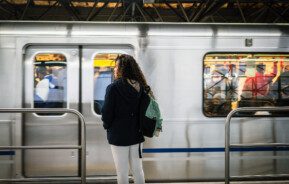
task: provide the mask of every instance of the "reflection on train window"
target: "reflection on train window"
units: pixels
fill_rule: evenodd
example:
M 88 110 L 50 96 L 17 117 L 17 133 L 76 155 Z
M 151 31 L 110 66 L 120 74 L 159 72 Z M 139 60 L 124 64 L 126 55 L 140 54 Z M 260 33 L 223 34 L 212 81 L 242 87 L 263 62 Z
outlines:
M 34 108 L 67 108 L 67 87 L 66 89 L 67 84 L 66 63 L 66 59 L 64 55 L 60 54 L 36 54 L 34 62 Z M 63 115 L 58 113 L 57 114 L 45 113 L 38 113 L 38 115 Z
M 97 54 L 94 58 L 94 106 L 94 110 L 97 114 L 101 114 L 101 109 L 103 105 L 107 86 L 113 82 L 113 69 L 115 66 L 115 60 L 119 54 L 115 53 L 100 53 L 102 54 Z
M 204 102 L 203 111 L 206 116 L 211 117 L 219 116 L 224 117 L 232 110 L 238 107 L 250 107 L 283 106 L 289 106 L 289 54 L 285 54 L 249 53 L 220 53 L 218 54 L 207 54 L 204 59 L 204 71 L 203 96 Z M 276 112 L 257 112 L 261 115 L 286 116 L 289 113 Z M 250 116 L 254 113 L 239 113 L 238 116 Z

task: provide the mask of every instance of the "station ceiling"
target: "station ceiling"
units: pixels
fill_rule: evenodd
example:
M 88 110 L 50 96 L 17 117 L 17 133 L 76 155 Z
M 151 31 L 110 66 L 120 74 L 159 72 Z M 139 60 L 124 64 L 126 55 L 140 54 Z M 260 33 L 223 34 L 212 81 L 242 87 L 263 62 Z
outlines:
M 0 0 L 0 20 L 15 20 L 58 21 L 106 21 L 129 22 L 209 22 L 242 23 L 289 23 L 289 0 L 133 0 L 46 0 Z

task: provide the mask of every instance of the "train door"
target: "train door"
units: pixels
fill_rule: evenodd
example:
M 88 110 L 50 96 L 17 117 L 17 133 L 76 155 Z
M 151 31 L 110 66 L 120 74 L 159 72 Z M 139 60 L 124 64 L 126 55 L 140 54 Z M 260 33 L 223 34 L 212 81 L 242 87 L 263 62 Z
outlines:
M 100 110 L 104 100 L 104 96 L 106 88 L 113 80 L 113 69 L 115 65 L 115 58 L 120 54 L 124 53 L 133 55 L 133 48 L 126 46 L 32 46 L 27 48 L 25 55 L 25 87 L 24 94 L 26 108 L 67 108 L 79 110 L 84 115 L 87 125 L 87 175 L 93 176 L 102 175 L 110 176 L 116 174 L 110 147 L 107 142 L 106 133 L 102 126 Z M 32 114 L 26 114 L 24 117 L 24 145 L 75 145 L 79 143 L 80 139 L 77 119 L 74 115 L 68 114 Z M 78 150 L 68 150 L 30 150 L 24 151 L 23 158 L 23 163 L 24 175 L 28 177 L 51 176 L 77 176 L 79 173 L 79 165 Z
M 86 119 L 87 125 L 87 174 L 91 176 L 94 175 L 115 175 L 115 169 L 110 147 L 107 142 L 106 133 L 103 128 L 101 118 L 101 114 L 100 110 L 103 104 L 106 87 L 113 81 L 113 69 L 115 65 L 115 59 L 120 54 L 127 54 L 134 55 L 133 48 L 126 46 L 83 46 L 82 59 L 82 77 L 81 81 L 82 85 L 81 94 L 81 99 L 82 103 L 81 110 Z
M 79 110 L 79 70 L 80 63 L 79 50 L 79 46 L 31 46 L 26 49 L 24 61 L 25 78 L 24 85 L 24 106 L 27 108 L 67 108 Z M 77 145 L 80 139 L 79 135 L 78 118 L 71 114 L 46 114 L 44 113 L 40 114 L 32 113 L 24 115 L 23 132 L 23 144 L 31 146 L 36 145 Z M 23 174 L 27 177 L 54 176 L 77 176 L 79 171 L 78 150 L 69 149 L 55 150 L 27 150 L 23 152 Z

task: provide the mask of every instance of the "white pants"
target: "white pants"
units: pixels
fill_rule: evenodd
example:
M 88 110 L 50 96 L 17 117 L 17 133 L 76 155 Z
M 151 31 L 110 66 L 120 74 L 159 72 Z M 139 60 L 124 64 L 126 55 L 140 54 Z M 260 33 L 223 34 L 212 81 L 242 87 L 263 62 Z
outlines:
M 117 180 L 118 184 L 128 184 L 129 182 L 129 176 L 128 178 L 129 172 L 129 164 L 133 175 L 135 184 L 144 184 L 145 182 L 143 168 L 142 164 L 142 160 L 139 156 L 139 144 L 135 144 L 137 145 L 125 146 L 117 146 L 111 145 L 111 148 L 115 165 L 116 166 L 117 176 Z

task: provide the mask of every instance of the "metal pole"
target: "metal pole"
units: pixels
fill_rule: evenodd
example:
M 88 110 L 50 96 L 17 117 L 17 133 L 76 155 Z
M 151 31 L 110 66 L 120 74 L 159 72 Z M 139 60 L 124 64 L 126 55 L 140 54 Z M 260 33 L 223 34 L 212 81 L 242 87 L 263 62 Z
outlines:
M 232 116 L 235 112 L 237 110 L 234 110 L 230 112 L 227 116 L 225 123 L 225 184 L 229 184 L 230 182 L 230 177 L 229 179 L 230 175 L 230 121 Z
M 40 112 L 45 113 L 57 113 L 61 112 L 66 113 L 71 113 L 76 115 L 79 117 L 81 124 L 81 146 L 74 146 L 66 145 L 62 147 L 54 146 L 10 146 L 5 148 L 10 149 L 59 149 L 67 149 L 72 147 L 77 149 L 81 149 L 81 157 L 80 155 L 81 161 L 81 183 L 84 184 L 86 183 L 86 127 L 84 118 L 82 114 L 76 110 L 72 109 L 66 109 L 56 108 L 52 109 L 44 108 L 39 109 L 35 108 L 0 108 L 0 113 L 36 113 Z M 1 147 L 4 148 L 4 147 L 5 146 Z
M 86 184 L 86 132 L 85 121 L 83 116 L 80 112 L 76 111 L 74 112 L 77 114 L 81 121 L 81 144 L 82 148 L 81 153 L 81 182 L 82 184 Z
M 233 115 L 238 112 L 246 112 L 265 111 L 289 111 L 289 106 L 286 106 L 282 107 L 244 107 L 233 110 L 227 115 L 225 123 L 225 184 L 229 184 L 230 182 L 230 150 L 231 146 L 230 141 L 230 122 Z M 289 144 L 279 143 L 271 143 L 269 144 L 263 144 L 257 145 L 259 144 L 243 145 L 246 146 L 261 146 L 259 147 L 268 146 L 273 146 L 277 147 L 280 146 L 289 147 Z M 240 145 L 235 145 L 231 147 L 244 147 L 239 144 Z M 238 177 L 238 178 L 242 178 L 242 177 Z M 245 177 L 243 177 L 243 178 L 247 178 Z
M 81 146 L 67 145 L 59 146 L 55 146 L 51 145 L 53 146 L 0 146 L 0 150 L 11 149 L 81 149 Z

